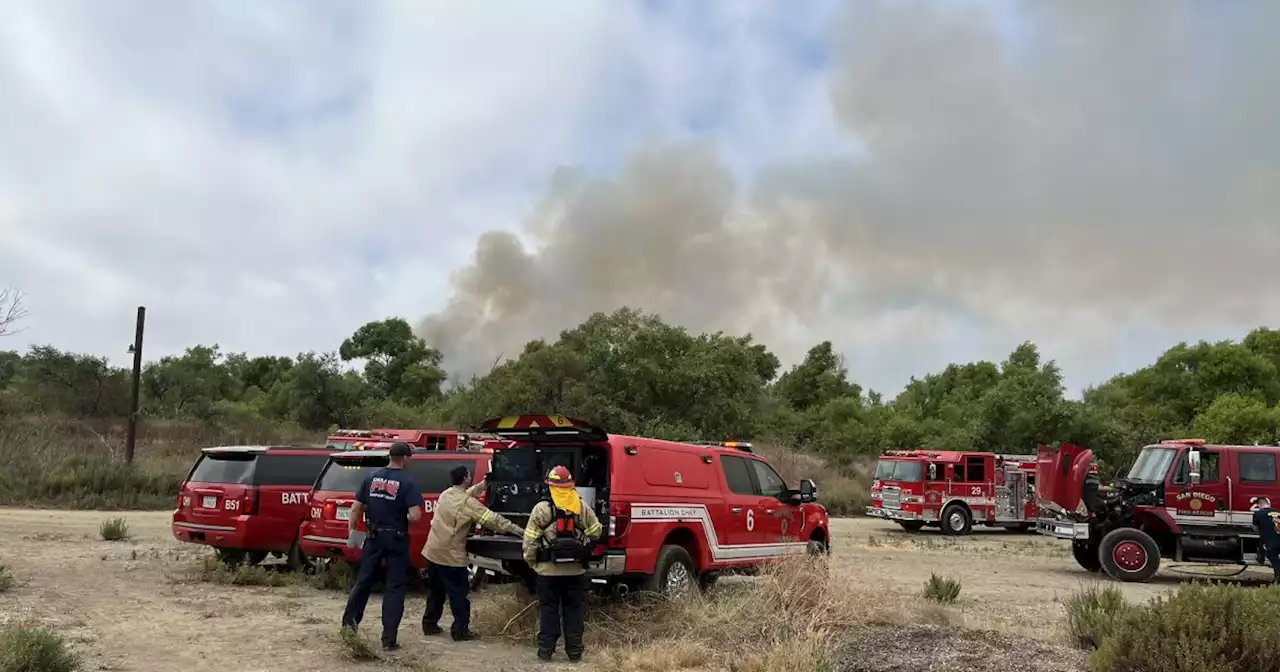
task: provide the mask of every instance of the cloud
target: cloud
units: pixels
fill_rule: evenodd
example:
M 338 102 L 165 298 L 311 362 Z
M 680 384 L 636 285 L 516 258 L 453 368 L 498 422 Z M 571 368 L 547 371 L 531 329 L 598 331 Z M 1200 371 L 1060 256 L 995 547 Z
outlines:
M 878 385 L 937 368 L 958 352 L 999 358 L 1021 340 L 1034 338 L 1072 373 L 1077 387 L 1115 372 L 1114 352 L 1132 352 L 1134 339 L 1148 339 L 1147 358 L 1178 339 L 1235 336 L 1280 314 L 1275 282 L 1264 271 L 1280 251 L 1280 174 L 1279 93 L 1267 80 L 1280 64 L 1280 46 L 1267 33 L 1280 11 L 1270 4 L 1221 5 L 1150 0 L 1119 9 L 1108 3 L 1041 3 L 1012 12 L 1007 5 L 849 2 L 834 27 L 835 67 L 826 82 L 829 112 L 856 144 L 856 151 L 776 158 L 747 180 L 733 173 L 725 150 L 697 143 L 646 146 L 610 175 L 590 176 L 568 168 L 558 174 L 518 235 L 498 230 L 481 235 L 472 264 L 455 274 L 451 304 L 421 321 L 421 334 L 444 350 L 455 372 L 473 372 L 532 337 L 549 336 L 591 313 L 625 304 L 655 312 L 694 329 L 750 330 L 793 361 L 814 341 L 829 337 L 852 357 L 854 375 Z

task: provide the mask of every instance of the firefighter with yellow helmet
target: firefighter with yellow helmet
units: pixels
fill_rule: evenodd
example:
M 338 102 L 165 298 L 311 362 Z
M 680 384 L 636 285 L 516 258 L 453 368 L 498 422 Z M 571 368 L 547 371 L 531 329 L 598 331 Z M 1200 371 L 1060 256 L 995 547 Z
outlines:
M 525 530 L 523 546 L 524 557 L 537 574 L 537 592 L 540 609 L 540 625 L 538 635 L 538 659 L 550 661 L 563 631 L 565 641 L 565 651 L 570 661 L 580 661 L 584 649 L 583 645 L 586 587 L 585 573 L 591 545 L 601 536 L 602 526 L 597 516 L 579 497 L 570 471 L 565 466 L 556 466 L 547 473 L 549 496 L 534 507 Z

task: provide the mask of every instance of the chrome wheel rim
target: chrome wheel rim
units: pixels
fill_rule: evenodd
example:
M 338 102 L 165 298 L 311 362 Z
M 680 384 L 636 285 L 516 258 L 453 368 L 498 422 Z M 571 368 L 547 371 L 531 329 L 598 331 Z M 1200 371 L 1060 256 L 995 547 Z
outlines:
M 690 573 L 687 567 L 682 563 L 675 563 L 669 568 L 666 580 L 666 592 L 669 594 L 678 594 L 686 590 L 691 581 Z
M 951 513 L 948 519 L 950 528 L 954 531 L 958 532 L 964 529 L 964 517 L 962 513 L 958 511 Z

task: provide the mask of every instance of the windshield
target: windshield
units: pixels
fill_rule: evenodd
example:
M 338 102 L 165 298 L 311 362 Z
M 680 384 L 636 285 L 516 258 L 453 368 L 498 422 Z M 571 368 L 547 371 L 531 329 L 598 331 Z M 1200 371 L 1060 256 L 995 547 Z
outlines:
M 327 446 L 334 448 L 340 451 L 348 451 L 353 450 L 354 442 L 350 441 L 339 441 L 331 440 L 327 442 Z
M 358 490 L 365 477 L 383 466 L 368 461 L 350 462 L 343 464 L 331 461 L 320 478 L 317 490 L 354 493 Z
M 1145 448 L 1129 471 L 1127 479 L 1133 482 L 1157 483 L 1163 482 L 1176 455 L 1176 449 L 1170 448 Z
M 253 454 L 232 454 L 215 456 L 206 454 L 201 457 L 188 480 L 192 482 L 231 484 L 249 484 L 252 480 L 257 456 Z
M 923 463 L 914 461 L 890 460 L 878 460 L 874 479 L 897 481 L 918 482 L 923 480 Z

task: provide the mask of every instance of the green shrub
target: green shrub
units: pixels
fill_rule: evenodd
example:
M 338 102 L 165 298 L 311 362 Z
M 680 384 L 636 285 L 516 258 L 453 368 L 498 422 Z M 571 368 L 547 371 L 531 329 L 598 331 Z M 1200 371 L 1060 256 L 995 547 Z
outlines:
M 1111 584 L 1105 587 L 1091 586 L 1069 597 L 1065 604 L 1068 629 L 1073 644 L 1085 650 L 1098 648 L 1106 636 L 1114 632 L 1118 623 L 1131 609 L 1119 588 Z
M 931 574 L 930 579 L 924 584 L 923 596 L 927 599 L 943 604 L 950 604 L 955 602 L 961 591 L 961 583 L 959 579 L 941 577 L 935 574 Z
M 842 517 L 863 515 L 871 503 L 869 483 L 865 483 L 857 479 L 842 475 L 826 476 L 815 480 L 818 487 L 818 500 L 828 511 L 831 516 Z
M 1153 670 L 1164 672 L 1280 672 L 1280 588 L 1248 588 L 1235 585 L 1198 585 L 1186 585 L 1170 596 L 1157 598 L 1145 606 L 1128 610 L 1089 659 L 1091 668 L 1099 672 L 1135 672 Z
M 12 626 L 0 631 L 0 672 L 69 672 L 80 669 L 80 659 L 67 648 L 61 636 L 49 629 Z
M 129 531 L 127 521 L 123 518 L 112 518 L 102 522 L 99 529 L 101 538 L 108 541 L 117 541 L 129 539 Z
M 351 659 L 357 661 L 371 661 L 379 658 L 371 643 L 354 628 L 345 627 L 340 630 L 340 642 L 344 653 Z
M 241 564 L 229 565 L 212 556 L 205 556 L 197 569 L 197 578 L 202 581 L 227 585 L 250 586 L 265 586 L 274 587 L 299 584 L 300 580 L 297 575 L 280 572 L 264 566 Z
M 5 564 L 0 564 L 0 592 L 4 592 L 9 590 L 14 586 L 16 582 L 15 578 L 9 568 Z

